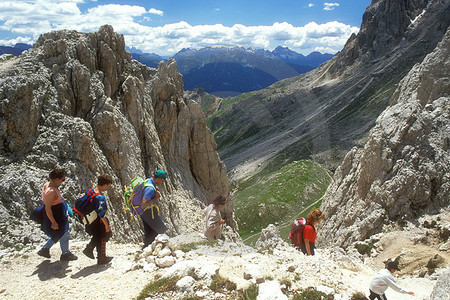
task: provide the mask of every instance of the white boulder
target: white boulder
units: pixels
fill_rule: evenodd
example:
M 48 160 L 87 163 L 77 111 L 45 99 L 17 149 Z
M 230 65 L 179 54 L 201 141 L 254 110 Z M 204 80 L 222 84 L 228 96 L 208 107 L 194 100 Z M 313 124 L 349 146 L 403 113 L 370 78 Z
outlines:
M 253 279 L 258 283 L 264 282 L 264 278 L 261 271 L 259 266 L 255 264 L 246 264 L 244 268 L 244 273 L 243 276 L 245 277 L 243 278 L 248 280 Z
M 176 260 L 176 258 L 172 256 L 165 256 L 167 257 L 157 258 L 155 259 L 155 263 L 158 267 L 162 268 L 166 268 L 171 266 L 175 264 Z
M 170 248 L 169 247 L 165 247 L 161 249 L 157 255 L 158 258 L 160 258 L 172 255 L 172 252 Z
M 196 281 L 193 277 L 189 276 L 186 276 L 182 278 L 176 283 L 177 290 L 181 292 L 191 293 L 196 283 Z
M 278 281 L 274 280 L 275 281 L 268 281 L 260 284 L 258 290 L 258 295 L 256 299 L 259 300 L 287 300 L 288 298 L 281 290 L 280 285 Z

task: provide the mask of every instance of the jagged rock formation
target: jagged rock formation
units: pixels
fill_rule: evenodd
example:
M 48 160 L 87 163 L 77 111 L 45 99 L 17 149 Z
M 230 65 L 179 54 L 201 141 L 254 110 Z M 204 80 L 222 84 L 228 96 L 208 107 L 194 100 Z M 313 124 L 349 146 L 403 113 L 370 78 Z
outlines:
M 102 173 L 113 175 L 114 183 L 108 193 L 110 201 L 110 215 L 116 239 L 137 239 L 140 235 L 138 222 L 129 223 L 129 215 L 124 213 L 121 199 L 123 186 L 136 176 L 149 177 L 156 168 L 166 169 L 169 174 L 168 181 L 163 189 L 164 199 L 161 203 L 161 212 L 168 225 L 170 234 L 193 230 L 201 230 L 203 222 L 201 207 L 217 194 L 229 195 L 229 186 L 225 168 L 218 156 L 213 136 L 206 127 L 205 119 L 199 106 L 193 101 L 184 99 L 182 77 L 176 70 L 175 60 L 160 64 L 157 69 L 151 69 L 131 59 L 131 55 L 126 50 L 123 36 L 114 32 L 112 27 L 105 25 L 98 32 L 86 34 L 73 31 L 57 31 L 42 35 L 31 50 L 26 51 L 19 57 L 3 62 L 0 66 L 0 219 L 2 235 L 12 237 L 10 243 L 19 244 L 38 239 L 36 228 L 29 225 L 28 213 L 40 203 L 40 190 L 49 171 L 56 166 L 67 168 L 69 175 L 61 187 L 63 198 L 72 204 L 80 193 L 95 185 L 96 177 Z M 232 227 L 236 227 L 232 214 L 232 200 L 224 211 Z M 75 224 L 73 228 L 81 228 Z
M 261 235 L 257 242 L 256 243 L 255 247 L 260 250 L 274 249 L 278 246 L 287 244 L 286 243 L 286 242 L 281 239 L 280 236 L 278 228 L 273 225 L 274 224 L 269 224 L 269 226 L 261 231 Z
M 372 2 L 364 15 L 359 34 L 351 37 L 342 51 L 334 58 L 307 74 L 278 82 L 266 89 L 257 91 L 235 100 L 232 105 L 222 105 L 211 121 L 211 129 L 215 134 L 221 156 L 233 176 L 231 179 L 240 180 L 241 173 L 247 176 L 257 173 L 272 162 L 276 165 L 288 163 L 292 161 L 311 157 L 331 168 L 337 167 L 347 152 L 365 137 L 379 115 L 387 106 L 400 80 L 407 74 L 414 64 L 422 61 L 427 54 L 431 52 L 442 39 L 450 22 L 450 1 L 406 0 L 402 1 L 378 0 Z
M 450 298 L 450 291 L 449 287 L 450 283 L 450 268 L 446 268 L 448 269 L 440 275 L 438 280 L 436 284 L 430 297 L 431 300 L 447 299 Z
M 377 120 L 376 125 L 370 132 L 368 140 L 363 149 L 354 148 L 346 156 L 342 164 L 336 171 L 333 184 L 329 188 L 321 209 L 328 218 L 321 230 L 321 243 L 328 245 L 333 244 L 346 247 L 354 241 L 367 238 L 380 230 L 385 220 L 397 220 L 401 218 L 414 218 L 422 213 L 436 214 L 440 208 L 449 206 L 450 192 L 450 83 L 449 79 L 450 69 L 450 30 L 448 30 L 442 41 L 431 54 L 427 56 L 421 64 L 417 64 L 401 82 L 391 100 L 390 107 L 383 112 Z

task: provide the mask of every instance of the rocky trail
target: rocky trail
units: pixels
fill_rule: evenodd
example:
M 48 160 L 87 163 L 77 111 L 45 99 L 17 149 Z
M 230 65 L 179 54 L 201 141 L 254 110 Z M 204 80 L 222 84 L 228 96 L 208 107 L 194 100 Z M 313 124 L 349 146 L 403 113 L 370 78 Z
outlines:
M 313 287 L 328 294 L 332 293 L 336 299 L 350 299 L 355 292 L 367 293 L 370 280 L 381 266 L 387 255 L 396 257 L 406 250 L 398 244 L 392 242 L 392 235 L 402 239 L 408 234 L 397 231 L 384 235 L 376 245 L 385 247 L 383 251 L 371 258 L 361 256 L 357 251 L 344 252 L 341 248 L 318 249 L 316 256 L 308 257 L 295 250 L 280 239 L 275 228 L 268 226 L 255 249 L 240 243 L 218 241 L 210 244 L 198 233 L 183 235 L 172 238 L 160 236 L 156 242 L 141 252 L 139 244 L 128 244 L 113 242 L 107 243 L 107 254 L 115 257 L 110 264 L 101 266 L 81 253 L 87 241 L 76 240 L 71 242 L 71 249 L 80 259 L 66 263 L 59 261 L 60 250 L 57 244 L 51 250 L 52 259 L 42 258 L 36 254 L 37 249 L 29 249 L 16 252 L 3 250 L 0 254 L 0 299 L 135 299 L 147 284 L 160 278 L 178 278 L 178 284 L 169 290 L 149 295 L 148 299 L 182 299 L 195 296 L 199 299 L 239 299 L 240 292 L 254 284 L 258 284 L 260 289 L 268 285 L 271 292 L 260 292 L 260 299 L 288 299 L 298 292 L 309 287 Z M 416 292 L 415 296 L 403 295 L 389 289 L 386 294 L 389 299 L 409 300 L 418 299 L 429 299 L 438 277 L 445 269 L 441 268 L 432 276 L 419 277 L 410 273 L 396 275 L 398 283 L 405 288 Z M 209 287 L 217 275 L 233 283 L 236 287 L 214 291 Z M 421 246 L 419 255 L 425 256 L 433 254 L 430 247 Z M 448 262 L 449 257 L 448 253 L 440 251 Z M 417 253 L 410 254 L 405 259 L 412 259 Z

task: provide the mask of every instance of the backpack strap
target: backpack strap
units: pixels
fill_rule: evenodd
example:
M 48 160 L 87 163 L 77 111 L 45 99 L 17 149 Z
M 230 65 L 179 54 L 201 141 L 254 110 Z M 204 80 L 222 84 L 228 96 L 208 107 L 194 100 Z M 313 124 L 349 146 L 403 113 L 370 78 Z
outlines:
M 311 223 L 310 223 L 308 219 L 305 219 L 305 221 L 304 225 L 308 225 L 312 227 L 314 231 L 316 231 L 314 225 Z
M 157 192 L 157 190 L 156 186 L 152 183 L 151 184 L 150 180 L 146 180 L 144 183 L 143 188 L 151 187 L 155 192 L 155 196 Z M 159 215 L 159 208 L 157 204 L 155 203 L 153 203 L 145 208 L 144 211 L 151 208 L 152 218 L 153 220 L 154 218 L 154 214 L 153 209 L 155 206 Z
M 97 193 L 96 194 L 94 189 L 91 189 L 87 191 L 86 194 L 90 196 L 90 202 L 94 201 L 93 200 L 93 197 L 94 199 L 97 195 L 98 196 L 103 194 L 99 192 Z

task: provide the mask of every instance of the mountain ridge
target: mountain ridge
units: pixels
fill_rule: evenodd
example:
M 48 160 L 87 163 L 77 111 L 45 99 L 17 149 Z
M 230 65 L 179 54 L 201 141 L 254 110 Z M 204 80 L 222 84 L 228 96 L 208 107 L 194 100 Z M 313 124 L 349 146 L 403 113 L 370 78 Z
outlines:
M 285 47 L 278 47 L 273 51 L 240 47 L 236 46 L 232 47 L 217 46 L 197 49 L 184 48 L 177 53 L 173 57 L 177 62 L 178 71 L 183 74 L 185 90 L 191 90 L 201 88 L 209 93 L 224 97 L 236 95 L 245 92 L 262 89 L 281 79 L 296 76 L 311 70 L 334 56 L 330 54 L 321 54 L 317 52 L 304 56 Z M 146 54 L 132 53 L 133 58 L 151 67 L 155 67 L 163 58 L 154 54 Z M 248 83 L 244 80 L 235 79 L 242 76 L 242 72 L 246 73 L 252 82 Z M 210 72 L 214 67 L 214 74 L 221 80 L 212 80 Z

